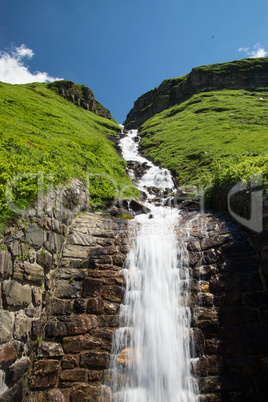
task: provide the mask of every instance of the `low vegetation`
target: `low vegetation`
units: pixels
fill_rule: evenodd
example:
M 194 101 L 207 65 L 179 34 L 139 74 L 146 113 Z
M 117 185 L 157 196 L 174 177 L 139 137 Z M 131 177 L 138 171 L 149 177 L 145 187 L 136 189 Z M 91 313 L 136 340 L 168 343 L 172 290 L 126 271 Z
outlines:
M 65 100 L 48 87 L 48 84 L 35 83 L 23 85 L 0 84 L 0 222 L 4 221 L 13 214 L 7 202 L 7 197 L 21 208 L 27 208 L 31 202 L 37 198 L 38 180 L 42 182 L 45 191 L 51 186 L 55 186 L 61 183 L 66 183 L 73 178 L 80 178 L 88 181 L 89 185 L 91 206 L 96 208 L 106 202 L 118 197 L 127 198 L 138 196 L 138 191 L 126 175 L 125 162 L 119 157 L 106 136 L 118 133 L 119 127 L 114 121 L 108 120 L 76 106 Z
M 268 184 L 268 89 L 259 89 L 254 91 L 238 90 L 226 90 L 205 92 L 194 95 L 188 100 L 180 104 L 167 109 L 147 120 L 140 128 L 140 135 L 142 136 L 141 149 L 144 155 L 158 164 L 168 168 L 175 174 L 179 185 L 188 183 L 200 186 L 205 186 L 218 184 L 223 186 L 243 180 L 248 180 L 252 174 L 261 174 L 266 188 Z

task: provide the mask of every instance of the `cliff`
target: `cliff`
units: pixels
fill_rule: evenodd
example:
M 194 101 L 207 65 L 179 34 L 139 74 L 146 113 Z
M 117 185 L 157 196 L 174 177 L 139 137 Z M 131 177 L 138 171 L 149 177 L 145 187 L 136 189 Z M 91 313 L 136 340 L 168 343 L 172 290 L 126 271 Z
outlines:
M 62 81 L 57 81 L 47 84 L 47 86 L 65 99 L 73 103 L 77 106 L 90 111 L 99 116 L 112 120 L 114 120 L 111 115 L 110 111 L 102 105 L 96 100 L 92 91 L 87 87 L 83 85 L 77 84 L 67 80 L 60 80 Z
M 125 281 L 121 270 L 132 241 L 133 229 L 126 220 L 104 213 L 87 211 L 89 201 L 87 188 L 77 179 L 69 185 L 52 191 L 46 195 L 38 207 L 32 209 L 13 227 L 7 228 L 0 245 L 0 402 L 73 401 L 110 401 L 111 374 L 108 366 L 112 345 L 113 334 L 119 323 L 118 311 L 125 292 Z M 196 347 L 191 350 L 193 361 L 193 371 L 198 381 L 201 401 L 205 402 L 233 400 L 265 400 L 267 393 L 267 257 L 267 229 L 259 234 L 249 233 L 222 214 L 192 212 L 184 214 L 178 226 L 178 239 L 182 230 L 191 227 L 187 243 L 191 280 L 191 297 L 188 302 L 192 312 L 192 323 L 191 334 Z M 101 399 L 101 385 L 106 383 L 107 399 Z
M 225 63 L 197 67 L 192 69 L 190 73 L 184 76 L 176 78 L 164 80 L 158 87 L 142 95 L 134 102 L 134 106 L 128 114 L 124 124 L 126 129 L 137 128 L 154 115 L 170 107 L 180 103 L 188 99 L 195 94 L 206 91 L 226 89 L 238 89 L 255 90 L 258 88 L 268 88 L 268 57 L 265 58 L 251 59 L 246 59 Z

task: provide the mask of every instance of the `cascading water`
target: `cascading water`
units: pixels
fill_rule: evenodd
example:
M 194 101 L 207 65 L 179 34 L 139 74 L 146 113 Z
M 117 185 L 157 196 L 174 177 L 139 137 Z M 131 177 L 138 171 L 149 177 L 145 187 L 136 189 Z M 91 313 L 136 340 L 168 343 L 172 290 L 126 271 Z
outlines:
M 152 202 L 145 205 L 151 209 L 151 214 L 136 216 L 134 220 L 135 232 L 134 240 L 127 258 L 124 270 L 126 281 L 126 289 L 124 301 L 120 308 L 120 327 L 115 333 L 109 374 L 112 402 L 192 402 L 198 400 L 194 382 L 190 372 L 190 339 L 189 332 L 191 315 L 187 302 L 189 290 L 188 254 L 182 240 L 180 245 L 175 232 L 179 218 L 178 209 L 153 205 Z M 137 183 L 138 188 L 147 193 L 147 185 L 174 190 L 172 178 L 167 170 L 156 167 L 150 162 L 138 155 L 137 144 L 134 140 L 137 135 L 137 130 L 132 130 L 121 142 L 123 156 L 127 160 L 137 161 L 141 163 L 147 162 L 150 167 L 146 174 Z

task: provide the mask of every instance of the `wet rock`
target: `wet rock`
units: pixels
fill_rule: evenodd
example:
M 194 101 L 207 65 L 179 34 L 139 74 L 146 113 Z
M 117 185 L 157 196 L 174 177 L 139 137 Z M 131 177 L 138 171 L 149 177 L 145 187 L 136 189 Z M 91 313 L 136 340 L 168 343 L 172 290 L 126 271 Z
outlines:
M 131 348 L 126 348 L 119 353 L 116 358 L 116 361 L 121 364 L 131 364 L 131 365 L 135 363 L 135 350 L 134 350 Z
M 99 318 L 99 326 L 100 328 L 105 327 L 117 328 L 119 325 L 119 318 L 118 316 L 110 315 L 101 315 Z
M 122 287 L 120 286 L 115 285 L 111 286 L 105 286 L 103 287 L 102 296 L 105 299 L 112 302 L 118 302 L 118 303 L 122 302 L 124 291 Z
M 136 200 L 132 199 L 129 204 L 129 208 L 133 211 L 134 211 L 135 215 L 144 214 L 144 213 L 146 214 L 150 212 L 150 209 L 140 202 L 141 201 Z
M 204 377 L 212 375 L 220 375 L 221 372 L 223 368 L 222 356 L 215 356 L 205 356 L 199 357 L 196 361 L 194 365 L 194 370 L 195 374 L 199 376 Z
M 85 278 L 83 282 L 83 286 L 82 297 L 86 298 L 87 297 L 96 297 L 100 294 L 102 287 L 103 281 L 96 279 L 89 278 Z
M 87 309 L 87 313 L 92 314 L 94 314 L 99 315 L 103 313 L 104 309 L 104 302 L 102 298 L 100 297 L 96 297 L 98 298 L 93 298 L 88 300 Z
M 204 354 L 205 346 L 205 340 L 203 332 L 198 328 L 191 328 L 190 330 L 191 342 L 192 340 L 191 347 L 191 355 L 192 357 L 201 356 Z
M 85 311 L 86 307 L 86 303 L 84 299 L 77 299 L 74 301 L 73 308 L 73 312 L 77 314 L 83 314 Z
M 89 351 L 91 352 L 87 352 L 80 354 L 80 365 L 81 367 L 92 368 L 106 368 L 107 365 L 109 361 L 109 357 L 110 357 L 109 353 L 101 351 Z

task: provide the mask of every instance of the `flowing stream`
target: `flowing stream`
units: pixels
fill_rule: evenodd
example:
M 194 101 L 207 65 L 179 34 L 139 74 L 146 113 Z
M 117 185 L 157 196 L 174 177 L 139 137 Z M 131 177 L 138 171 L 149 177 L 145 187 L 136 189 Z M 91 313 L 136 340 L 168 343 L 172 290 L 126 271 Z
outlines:
M 125 159 L 142 163 L 146 162 L 149 167 L 143 177 L 136 181 L 137 187 L 148 195 L 148 202 L 144 203 L 151 209 L 151 213 L 138 215 L 133 221 L 133 227 L 135 232 L 132 245 L 125 264 L 126 289 L 124 302 L 121 306 L 119 315 L 120 327 L 115 333 L 110 367 L 108 384 L 111 390 L 111 401 L 116 402 L 193 402 L 197 400 L 197 392 L 194 381 L 190 372 L 190 339 L 189 332 L 191 316 L 187 303 L 190 282 L 188 264 L 188 254 L 184 245 L 183 236 L 187 236 L 188 232 L 184 230 L 182 238 L 178 239 L 176 235 L 176 229 L 179 223 L 179 211 L 175 208 L 154 205 L 154 197 L 148 190 L 149 186 L 170 192 L 174 191 L 173 182 L 169 171 L 155 166 L 150 162 L 138 155 L 137 130 L 131 130 L 121 141 L 122 152 Z M 131 173 L 135 182 L 134 172 Z

